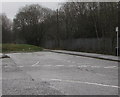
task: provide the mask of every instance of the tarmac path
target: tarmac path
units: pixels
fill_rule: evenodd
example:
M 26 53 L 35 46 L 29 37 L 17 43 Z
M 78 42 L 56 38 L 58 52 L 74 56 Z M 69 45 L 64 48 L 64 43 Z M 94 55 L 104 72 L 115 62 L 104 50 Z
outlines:
M 21 93 L 25 94 L 22 92 L 17 92 L 13 91 L 9 92 L 4 92 L 4 91 L 8 91 L 7 88 L 8 88 L 8 84 L 13 83 L 9 80 L 12 79 L 15 83 L 16 79 L 27 79 L 28 83 L 30 83 L 30 90 L 26 93 L 30 94 L 30 92 L 34 94 L 38 94 L 38 95 L 42 93 L 45 94 L 50 94 L 63 95 L 61 94 L 68 95 L 118 95 L 118 89 L 120 88 L 118 85 L 118 62 L 106 60 L 92 58 L 72 55 L 62 54 L 45 51 L 41 51 L 43 52 L 23 53 L 15 53 L 7 54 L 10 56 L 10 60 L 9 58 L 2 59 L 3 61 L 4 66 L 2 74 L 3 79 L 3 93 L 19 94 Z M 42 90 L 44 90 L 40 87 L 36 93 L 34 89 L 31 88 L 34 88 L 38 82 L 42 82 L 45 84 L 41 86 L 47 87 L 45 89 L 49 89 L 47 90 L 53 92 L 38 92 Z M 25 85 L 29 85 L 28 84 L 22 81 L 24 83 L 18 82 L 23 86 L 18 88 L 23 88 L 26 89 Z M 17 89 L 17 86 L 13 87 Z M 34 82 L 29 82 L 32 80 Z M 12 84 L 13 86 L 17 84 Z M 11 86 L 9 86 L 9 90 Z M 7 65 L 4 64 L 9 64 Z M 10 77 L 7 76 L 9 75 Z

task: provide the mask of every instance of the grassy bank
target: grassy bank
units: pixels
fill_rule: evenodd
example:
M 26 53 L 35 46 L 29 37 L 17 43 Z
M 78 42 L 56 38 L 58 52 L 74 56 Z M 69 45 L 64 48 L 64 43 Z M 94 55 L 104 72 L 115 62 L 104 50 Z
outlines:
M 41 51 L 44 49 L 42 48 L 37 46 L 25 44 L 2 44 L 2 47 L 1 46 L 0 48 L 2 48 L 2 51 L 3 53 L 16 52 L 30 52 Z

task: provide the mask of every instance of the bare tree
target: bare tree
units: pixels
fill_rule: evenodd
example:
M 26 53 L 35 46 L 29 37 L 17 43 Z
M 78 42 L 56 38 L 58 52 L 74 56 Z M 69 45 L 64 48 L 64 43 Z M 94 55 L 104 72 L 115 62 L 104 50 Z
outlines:
M 0 19 L 2 19 L 2 42 L 4 43 L 8 43 L 12 42 L 12 21 L 11 23 L 10 18 L 9 20 L 5 14 L 3 14 L 0 16 L 1 18 Z

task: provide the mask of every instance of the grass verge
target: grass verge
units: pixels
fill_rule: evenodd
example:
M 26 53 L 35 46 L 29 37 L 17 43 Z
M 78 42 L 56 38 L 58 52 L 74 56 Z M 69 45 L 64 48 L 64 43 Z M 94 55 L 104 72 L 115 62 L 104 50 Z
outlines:
M 28 44 L 2 44 L 2 47 L 0 47 L 0 50 L 2 48 L 2 53 L 10 53 L 10 52 L 35 52 L 35 51 L 42 51 L 44 49 L 40 47 L 37 46 L 34 46 L 34 45 L 28 45 Z M 1 50 L 0 51 L 1 51 Z

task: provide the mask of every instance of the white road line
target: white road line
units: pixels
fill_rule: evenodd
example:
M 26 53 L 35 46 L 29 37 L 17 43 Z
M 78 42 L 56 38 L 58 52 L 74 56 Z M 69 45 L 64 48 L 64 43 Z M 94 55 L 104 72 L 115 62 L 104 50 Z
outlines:
M 91 66 L 89 67 L 96 68 L 100 68 L 100 66 Z
M 25 67 L 23 66 L 16 66 L 19 67 Z
M 84 67 L 97 68 L 107 68 L 105 69 L 109 68 L 107 69 L 112 68 L 117 68 L 117 66 L 109 66 L 105 67 L 99 66 L 95 66 L 85 65 L 81 65 L 77 67 Z
M 49 80 L 56 81 L 63 81 L 60 79 L 51 79 Z
M 111 85 L 102 84 L 98 83 L 85 82 L 80 81 L 68 80 L 56 79 L 50 79 L 48 80 L 55 81 L 61 81 L 74 83 L 79 83 L 91 85 L 101 86 L 106 87 L 116 88 L 120 88 L 119 86 Z
M 41 62 L 37 61 L 36 63 L 31 66 L 35 66 Z
M 79 65 L 81 66 L 76 66 L 81 68 L 85 67 L 96 68 L 103 68 L 108 69 L 113 68 L 117 68 L 117 66 L 108 66 L 104 67 L 100 66 L 96 66 L 84 65 Z M 41 62 L 37 61 L 36 63 L 31 66 L 40 66 L 38 64 Z M 55 65 L 55 67 L 61 67 L 66 65 Z M 73 67 L 77 65 L 75 65 L 68 65 L 68 67 Z M 67 62 L 75 63 L 76 62 L 70 61 L 68 60 Z M 42 65 L 47 67 L 48 66 L 53 66 L 51 65 Z M 17 66 L 20 67 L 25 67 L 23 66 Z
M 98 73 L 95 74 L 102 76 L 106 76 L 106 75 Z
M 41 65 L 39 65 L 32 65 L 32 67 L 37 67 Z
M 79 65 L 81 66 L 77 66 L 80 67 L 90 67 L 86 65 Z
M 12 68 L 12 66 L 7 66 L 9 65 L 3 67 L 7 68 Z
M 48 66 L 48 67 L 53 65 L 42 65 L 46 67 Z
M 103 67 L 106 68 L 116 68 L 118 66 L 106 66 L 108 67 Z
M 55 65 L 59 67 L 60 67 L 65 65 Z

